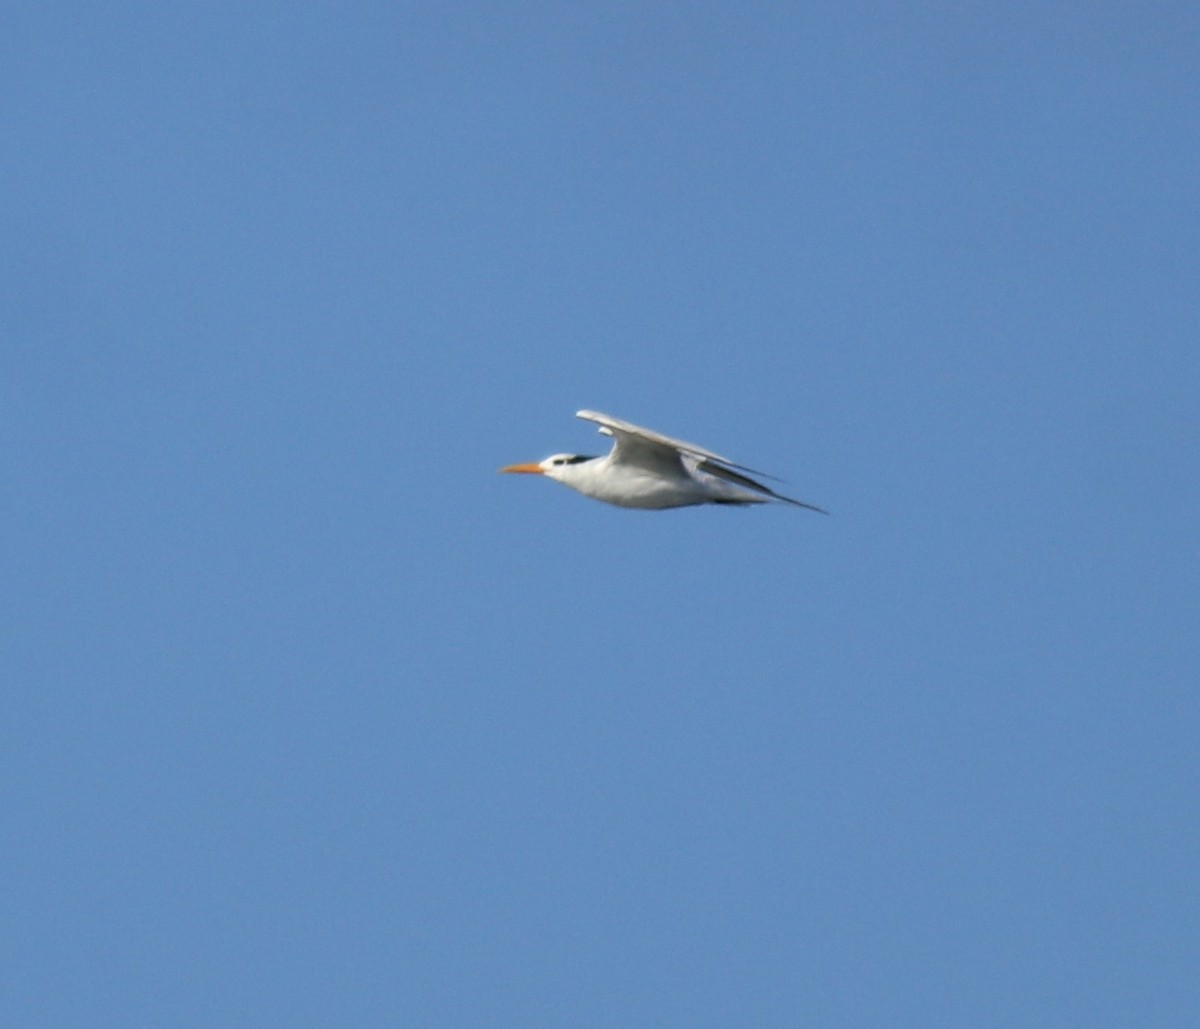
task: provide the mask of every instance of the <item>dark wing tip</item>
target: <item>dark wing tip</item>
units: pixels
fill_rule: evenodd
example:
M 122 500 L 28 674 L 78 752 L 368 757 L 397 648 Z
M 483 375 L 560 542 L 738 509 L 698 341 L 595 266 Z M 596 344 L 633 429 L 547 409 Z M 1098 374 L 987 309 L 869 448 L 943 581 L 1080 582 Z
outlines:
M 829 511 L 818 506 L 780 495 L 772 492 L 772 496 L 786 502 L 827 516 L 831 514 Z
M 776 492 L 772 489 L 739 472 L 707 459 L 699 462 L 697 468 L 715 476 L 761 493 L 768 497 L 816 512 L 828 515 L 828 511 L 820 507 L 785 496 Z

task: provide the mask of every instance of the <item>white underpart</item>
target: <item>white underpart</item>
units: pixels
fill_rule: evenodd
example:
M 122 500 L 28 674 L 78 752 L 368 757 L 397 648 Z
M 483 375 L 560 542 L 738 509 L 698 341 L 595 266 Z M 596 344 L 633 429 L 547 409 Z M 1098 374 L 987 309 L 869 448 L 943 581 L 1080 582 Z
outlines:
M 546 476 L 564 484 L 587 496 L 618 506 L 645 509 L 662 509 L 725 501 L 763 503 L 769 499 L 762 494 L 745 490 L 700 471 L 696 466 L 699 461 L 689 455 L 675 455 L 673 460 L 655 461 L 652 466 L 614 461 L 615 453 L 574 464 L 555 465 L 552 457 L 541 463 Z

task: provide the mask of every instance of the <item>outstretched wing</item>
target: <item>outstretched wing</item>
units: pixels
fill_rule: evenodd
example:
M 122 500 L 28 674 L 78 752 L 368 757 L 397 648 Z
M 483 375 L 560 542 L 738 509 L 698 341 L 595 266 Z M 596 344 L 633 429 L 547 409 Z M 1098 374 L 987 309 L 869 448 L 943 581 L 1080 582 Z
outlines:
M 821 508 L 780 494 L 742 473 L 750 473 L 771 479 L 775 477 L 736 463 L 725 457 L 705 448 L 655 432 L 614 417 L 590 410 L 579 410 L 576 417 L 599 424 L 599 432 L 614 438 L 613 461 L 637 465 L 642 467 L 678 469 L 682 462 L 682 454 L 694 459 L 690 464 L 700 471 L 771 498 L 822 513 L 828 513 Z
M 615 463 L 649 471 L 668 480 L 687 479 L 688 473 L 681 460 L 687 445 L 615 418 L 585 410 L 577 413 L 578 417 L 595 422 L 600 426 L 599 432 L 612 438 L 614 443 L 610 460 Z
M 578 418 L 594 422 L 600 426 L 599 432 L 614 438 L 617 461 L 626 460 L 625 454 L 634 452 L 641 448 L 649 448 L 693 455 L 698 458 L 718 462 L 723 465 L 769 478 L 773 477 L 739 464 L 706 448 L 661 434 L 608 415 L 589 410 L 577 411 Z

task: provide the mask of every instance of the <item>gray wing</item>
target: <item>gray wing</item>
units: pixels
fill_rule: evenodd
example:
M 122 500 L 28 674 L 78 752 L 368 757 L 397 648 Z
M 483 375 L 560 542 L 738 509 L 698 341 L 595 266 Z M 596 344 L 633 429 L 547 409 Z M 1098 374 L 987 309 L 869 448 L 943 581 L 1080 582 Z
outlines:
M 688 473 L 682 461 L 682 453 L 691 453 L 689 445 L 606 415 L 585 410 L 577 413 L 578 417 L 595 422 L 600 426 L 599 432 L 612 438 L 614 442 L 611 458 L 613 462 L 645 469 L 673 478 L 685 477 Z
M 670 437 L 605 414 L 589 410 L 579 410 L 575 416 L 599 424 L 601 433 L 613 437 L 619 447 L 630 442 L 634 448 L 640 445 L 669 449 L 678 452 L 684 452 L 718 461 L 728 465 L 734 465 L 730 460 L 714 452 L 690 443 Z
M 695 459 L 694 467 L 703 472 L 771 498 L 826 514 L 824 509 L 780 494 L 742 473 L 750 473 L 768 478 L 773 477 L 736 463 L 708 449 L 664 435 L 605 414 L 585 409 L 577 412 L 577 417 L 598 424 L 600 432 L 614 439 L 613 461 L 646 467 L 676 470 L 684 466 L 680 455 L 687 455 Z

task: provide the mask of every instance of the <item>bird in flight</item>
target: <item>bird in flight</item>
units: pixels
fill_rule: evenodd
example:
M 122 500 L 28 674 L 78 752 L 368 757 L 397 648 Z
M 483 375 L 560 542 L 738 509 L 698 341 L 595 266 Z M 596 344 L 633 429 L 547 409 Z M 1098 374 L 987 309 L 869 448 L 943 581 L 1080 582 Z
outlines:
M 823 513 L 824 509 L 782 495 L 744 473 L 763 475 L 711 451 L 595 411 L 580 410 L 576 417 L 598 424 L 600 433 L 613 438 L 613 447 L 605 457 L 558 453 L 535 463 L 512 464 L 501 468 L 500 472 L 539 474 L 561 483 L 589 497 L 622 507 L 642 509 L 663 509 L 703 504 L 748 505 L 777 501 Z

